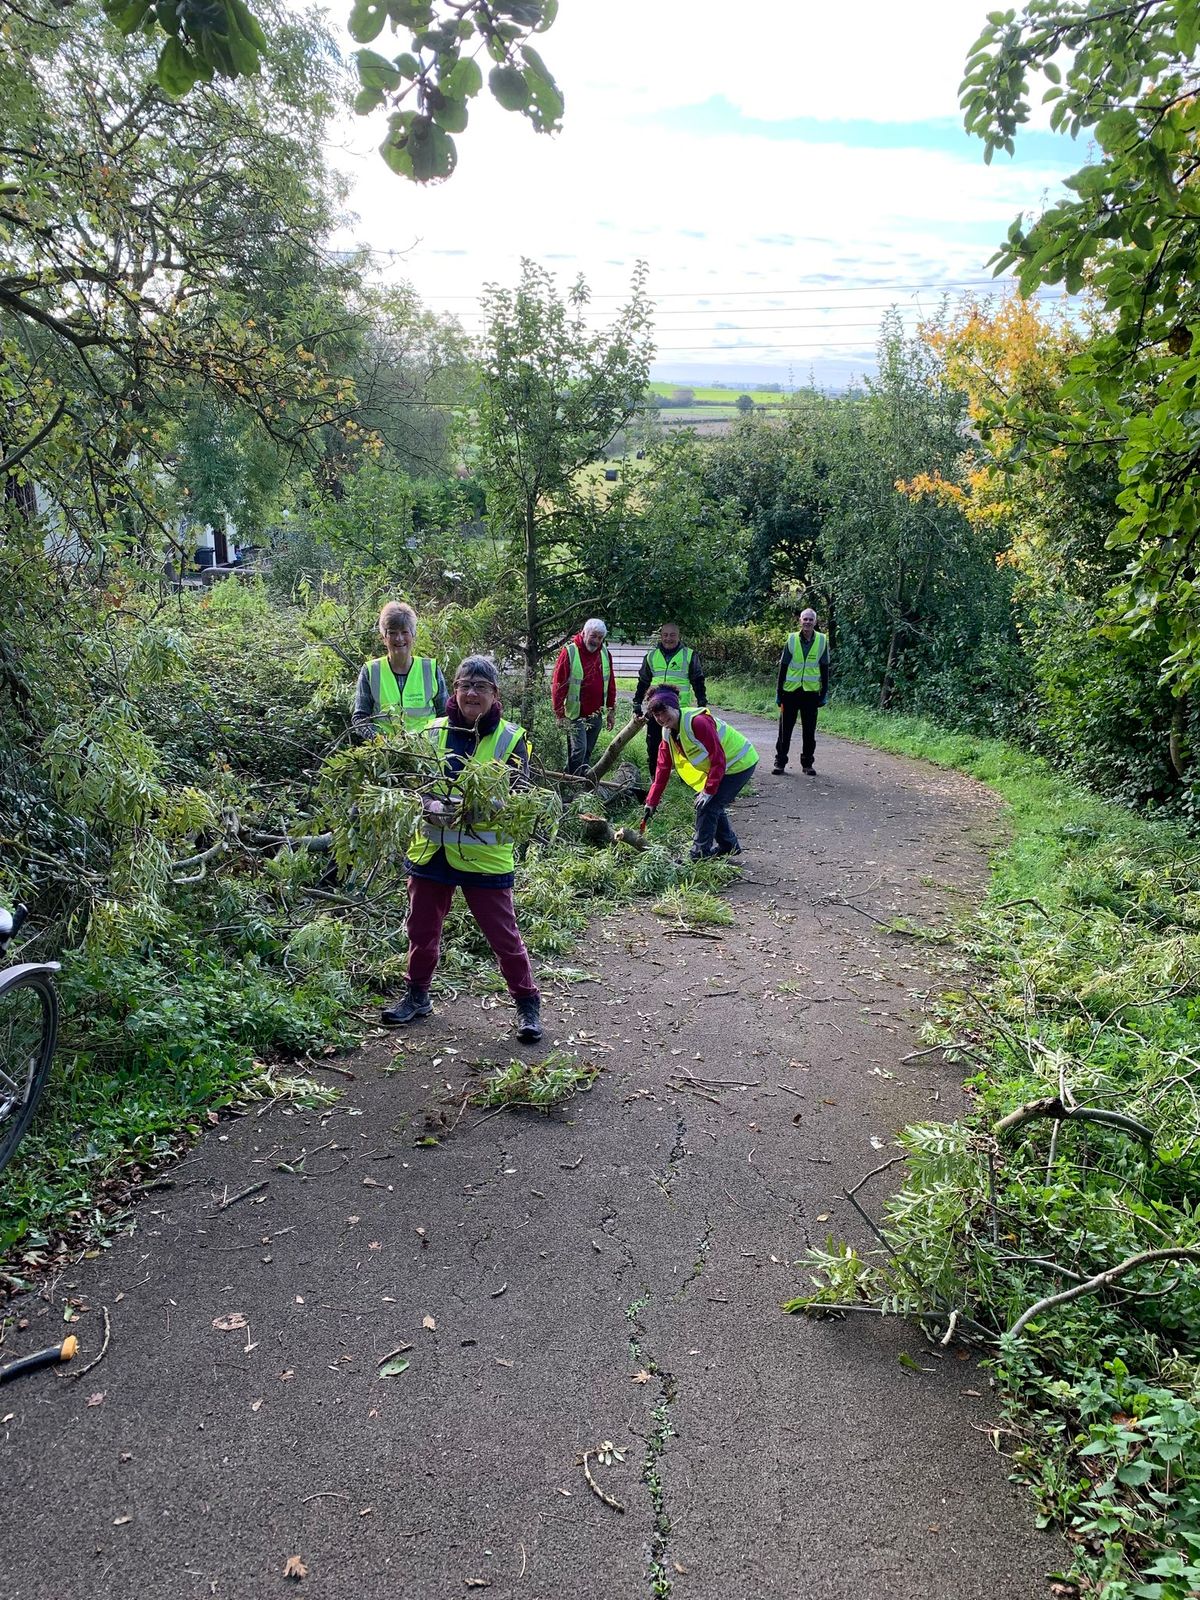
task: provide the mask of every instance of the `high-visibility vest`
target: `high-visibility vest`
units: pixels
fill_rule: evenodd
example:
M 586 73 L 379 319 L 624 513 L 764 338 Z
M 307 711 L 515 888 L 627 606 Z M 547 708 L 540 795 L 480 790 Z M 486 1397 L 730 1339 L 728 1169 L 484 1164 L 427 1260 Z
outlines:
M 682 710 L 679 730 L 664 729 L 664 736 L 669 742 L 676 771 L 683 781 L 698 793 L 703 790 L 710 771 L 711 759 L 708 751 L 691 730 L 694 718 L 705 713 L 695 709 Z M 754 766 L 758 759 L 758 753 L 750 741 L 742 734 L 716 717 L 712 717 L 726 760 L 726 775 L 735 774 Z
M 827 649 L 827 635 L 814 631 L 810 651 L 806 656 L 803 652 L 803 642 L 800 633 L 791 633 L 788 637 L 790 660 L 785 678 L 784 689 L 789 692 L 800 690 L 820 692 L 821 686 L 820 660 Z
M 565 705 L 566 717 L 575 718 L 580 717 L 581 693 L 584 673 L 582 658 L 578 647 L 573 640 L 567 647 L 570 672 Z M 603 682 L 601 710 L 607 705 L 612 674 L 611 657 L 607 647 L 602 644 L 601 649 Z
M 471 826 L 468 818 L 459 819 L 467 826 L 438 827 L 436 817 L 425 817 L 408 847 L 408 858 L 417 866 L 431 861 L 439 848 L 444 848 L 448 864 L 458 870 L 500 875 L 514 871 L 514 848 L 512 840 L 498 832 Z M 524 728 L 501 720 L 493 731 L 479 740 L 469 759 L 475 761 L 505 763 L 524 735 Z M 444 768 L 447 752 L 449 719 L 443 717 L 434 720 L 425 731 L 434 744 L 440 765 Z
M 414 657 L 406 677 L 402 691 L 386 657 L 376 657 L 368 665 L 369 681 L 374 702 L 381 716 L 383 729 L 397 727 L 397 721 L 408 732 L 420 731 L 432 722 L 436 714 L 435 699 L 437 676 L 436 661 L 432 658 Z
M 660 686 L 668 686 L 677 690 L 682 706 L 691 704 L 690 685 L 690 675 L 693 652 L 690 647 L 680 646 L 668 660 L 660 646 L 656 646 L 647 658 L 651 674 L 651 689 Z

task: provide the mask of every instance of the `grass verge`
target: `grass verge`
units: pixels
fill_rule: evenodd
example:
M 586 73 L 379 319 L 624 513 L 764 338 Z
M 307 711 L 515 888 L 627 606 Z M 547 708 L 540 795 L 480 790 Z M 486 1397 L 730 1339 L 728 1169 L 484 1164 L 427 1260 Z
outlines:
M 810 1284 L 787 1308 L 821 1315 L 840 1304 L 922 1316 L 930 1336 L 965 1332 L 984 1348 L 1004 1410 L 1003 1426 L 1017 1472 L 1038 1497 L 1041 1523 L 1065 1529 L 1073 1558 L 1059 1592 L 1121 1600 L 1186 1600 L 1200 1592 L 1200 1271 L 1184 1252 L 1200 1250 L 1200 850 L 1178 825 L 1129 813 L 1072 784 L 1036 758 L 995 741 L 948 732 L 927 722 L 834 705 L 822 714 L 821 729 L 963 771 L 991 785 L 1006 801 L 1010 838 L 995 856 L 989 895 L 962 932 L 980 983 L 943 996 L 928 1036 L 972 1074 L 973 1112 L 958 1123 L 911 1126 L 900 1135 L 903 1181 L 883 1206 L 880 1226 L 888 1251 L 866 1252 L 834 1242 L 805 1261 Z M 736 679 L 711 686 L 716 704 L 770 716 L 770 686 Z M 1108 1284 L 1092 1284 L 1096 1275 L 1155 1252 Z M 1034 1307 L 1071 1289 L 1078 1297 Z

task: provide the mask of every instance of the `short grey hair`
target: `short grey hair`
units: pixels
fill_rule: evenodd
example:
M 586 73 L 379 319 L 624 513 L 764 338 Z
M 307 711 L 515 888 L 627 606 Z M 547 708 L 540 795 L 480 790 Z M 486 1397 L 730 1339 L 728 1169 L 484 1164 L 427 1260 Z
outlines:
M 418 621 L 416 613 L 412 606 L 405 602 L 391 601 L 382 606 L 379 617 L 379 626 L 381 631 L 390 625 L 405 625 L 415 633 Z
M 817 613 L 811 608 L 805 608 L 800 615 L 800 619 L 802 622 L 807 618 L 811 618 L 815 623 L 817 620 Z
M 499 677 L 497 669 L 491 658 L 483 655 L 471 655 L 461 661 L 455 673 L 455 682 L 475 677 L 485 679 L 495 687 L 499 687 Z
M 607 624 L 603 619 L 597 618 L 590 618 L 584 624 L 581 631 L 584 635 L 592 631 L 598 631 L 601 635 L 606 637 L 608 632 Z

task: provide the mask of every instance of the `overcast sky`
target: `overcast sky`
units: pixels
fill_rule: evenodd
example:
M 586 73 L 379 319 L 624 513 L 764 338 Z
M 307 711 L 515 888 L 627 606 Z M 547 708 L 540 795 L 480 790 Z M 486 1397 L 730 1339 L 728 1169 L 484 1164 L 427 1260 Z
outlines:
M 477 327 L 476 298 L 484 282 L 514 283 L 522 255 L 537 258 L 568 282 L 582 271 L 601 311 L 618 303 L 637 259 L 645 259 L 659 310 L 657 375 L 722 378 L 838 381 L 870 367 L 880 311 L 894 301 L 912 319 L 937 305 L 942 291 L 988 279 L 986 264 L 1018 210 L 1040 208 L 1087 155 L 1083 148 L 1037 127 L 1018 140 L 1017 158 L 983 163 L 981 144 L 963 133 L 956 95 L 967 52 L 984 20 L 990 0 L 762 0 L 744 8 L 711 0 L 562 0 L 559 19 L 536 43 L 566 96 L 563 132 L 547 138 L 481 96 L 458 143 L 459 167 L 449 183 L 422 190 L 390 174 L 377 154 L 382 118 L 353 119 L 337 133 L 332 159 L 353 181 L 354 239 L 379 251 L 379 276 L 408 279 L 428 302 Z M 333 0 L 330 17 L 340 23 L 348 0 Z M 386 29 L 373 48 L 396 54 Z

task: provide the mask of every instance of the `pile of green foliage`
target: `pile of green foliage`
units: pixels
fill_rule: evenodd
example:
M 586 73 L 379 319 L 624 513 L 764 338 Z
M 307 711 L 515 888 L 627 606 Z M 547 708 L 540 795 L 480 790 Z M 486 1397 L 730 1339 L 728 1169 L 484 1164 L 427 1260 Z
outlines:
M 1013 840 L 998 860 L 990 896 L 967 930 L 965 945 L 984 982 L 944 996 L 931 1035 L 971 1071 L 972 1112 L 957 1123 L 908 1127 L 900 1136 L 903 1180 L 882 1208 L 883 1251 L 831 1243 L 807 1259 L 817 1285 L 789 1304 L 798 1311 L 845 1304 L 921 1316 L 932 1337 L 944 1336 L 955 1313 L 957 1333 L 984 1345 L 1004 1401 L 1018 1470 L 1035 1488 L 1046 1520 L 1065 1524 L 1077 1553 L 1076 1575 L 1112 1597 L 1183 1600 L 1200 1586 L 1200 1336 L 1200 1255 L 1200 1175 L 1200 1062 L 1195 1049 L 1200 1013 L 1200 849 L 1177 825 L 1133 816 L 1071 785 L 1011 747 L 942 732 L 928 724 L 846 710 L 842 730 L 968 771 L 996 786 L 1011 806 Z M 1149 1260 L 1112 1285 L 1038 1313 L 1015 1333 L 1017 1323 L 1037 1302 L 1145 1252 L 1185 1252 Z

